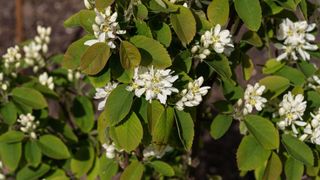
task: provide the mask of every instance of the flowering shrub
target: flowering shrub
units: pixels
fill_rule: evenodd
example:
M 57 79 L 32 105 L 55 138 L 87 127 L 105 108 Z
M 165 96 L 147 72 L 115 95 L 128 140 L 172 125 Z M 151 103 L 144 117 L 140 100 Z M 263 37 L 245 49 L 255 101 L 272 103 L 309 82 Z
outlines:
M 33 39 L 8 49 L 2 57 L 0 78 L 1 116 L 0 157 L 0 179 L 12 177 L 19 179 L 98 179 L 109 179 L 116 177 L 123 179 L 157 179 L 167 177 L 186 180 L 192 176 L 191 169 L 195 167 L 192 150 L 201 119 L 214 117 L 209 130 L 213 139 L 220 139 L 234 123 L 238 128 L 243 137 L 234 157 L 242 176 L 250 174 L 257 179 L 300 179 L 304 176 L 317 177 L 319 172 L 320 118 L 320 81 L 318 68 L 315 60 L 320 57 L 316 37 L 318 4 L 314 1 L 302 0 L 233 0 L 192 1 L 176 0 L 140 0 L 124 1 L 102 0 L 83 0 L 86 8 L 73 15 L 64 22 L 65 27 L 81 27 L 87 32 L 84 36 L 70 45 L 64 55 L 47 57 L 51 28 L 37 27 L 38 35 Z M 251 58 L 250 50 L 258 50 L 262 54 L 267 54 L 266 61 L 257 62 Z M 217 101 L 212 101 L 212 96 L 224 96 Z

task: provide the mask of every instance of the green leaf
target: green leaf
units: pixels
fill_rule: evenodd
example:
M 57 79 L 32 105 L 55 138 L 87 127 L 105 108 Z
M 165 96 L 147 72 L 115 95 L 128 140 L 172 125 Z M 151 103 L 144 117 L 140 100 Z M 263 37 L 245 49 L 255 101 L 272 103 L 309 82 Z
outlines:
M 136 5 L 134 8 L 134 12 L 136 17 L 142 20 L 146 19 L 148 16 L 148 10 L 146 6 L 141 3 L 141 4 Z
M 17 119 L 17 110 L 14 104 L 15 103 L 9 102 L 5 104 L 0 108 L 0 116 L 6 124 L 11 125 L 15 123 Z
M 283 134 L 282 137 L 282 142 L 284 145 L 287 151 L 291 156 L 300 161 L 306 165 L 312 166 L 314 163 L 314 157 L 312 151 L 305 143 L 294 137 L 288 134 Z
M 190 114 L 186 112 L 182 111 L 176 111 L 175 110 L 177 122 L 178 132 L 183 145 L 185 146 L 186 150 L 188 150 L 190 151 L 192 147 L 194 136 L 194 125 L 193 120 Z
M 317 70 L 315 66 L 311 63 L 305 61 L 301 61 L 299 62 L 298 63 L 299 69 L 301 70 L 306 77 L 310 77 L 315 74 Z
M 106 179 L 104 180 L 112 179 L 113 175 L 114 177 L 118 171 L 118 162 L 113 159 L 109 159 L 104 155 L 102 155 L 99 161 L 100 165 L 99 172 L 100 179 Z
M 140 49 L 140 51 L 142 58 L 142 65 L 153 65 L 158 68 L 166 68 L 172 65 L 171 59 L 166 49 L 157 41 L 153 39 L 144 36 L 138 35 L 133 37 L 130 40 L 136 47 Z
M 153 161 L 148 164 L 161 174 L 165 176 L 169 176 L 170 177 L 175 175 L 174 169 L 168 164 L 162 161 L 161 161 L 155 160 L 157 161 Z
M 80 70 L 84 73 L 90 75 L 94 75 L 99 73 L 105 66 L 106 65 L 110 55 L 110 50 L 109 46 L 105 43 L 96 43 L 88 48 L 85 52 L 81 58 L 80 66 Z
M 43 154 L 51 158 L 56 159 L 66 159 L 70 157 L 70 155 L 69 151 L 67 147 L 60 139 L 55 136 L 51 135 L 44 135 L 39 138 L 39 145 Z
M 296 9 L 297 3 L 296 5 L 295 0 L 273 0 L 278 3 L 283 7 L 287 9 L 295 11 Z
M 172 26 L 178 37 L 184 46 L 192 41 L 196 33 L 196 22 L 194 17 L 190 9 L 187 8 L 182 6 L 178 6 L 179 8 L 178 12 L 170 14 L 170 19 Z
M 295 180 L 301 180 L 304 172 L 304 167 L 303 163 L 302 163 L 294 158 L 290 156 L 287 160 L 285 164 L 285 171 L 286 179 Z
M 232 72 L 230 66 L 229 61 L 225 56 L 221 55 L 215 55 L 212 61 L 206 61 L 211 68 L 213 68 L 213 70 L 219 74 L 222 78 L 226 79 L 230 79 L 232 75 Z
M 142 178 L 143 173 L 144 169 L 144 165 L 138 161 L 134 161 L 127 167 L 126 167 L 120 178 L 120 180 L 141 180 Z
M 81 58 L 82 56 L 89 47 L 83 44 L 88 40 L 89 40 L 93 38 L 92 36 L 87 35 L 72 43 L 68 48 L 64 55 L 63 62 L 62 60 L 62 65 L 64 68 L 71 69 L 76 69 L 80 66 Z
M 267 76 L 259 81 L 260 84 L 266 86 L 266 87 L 271 94 L 271 99 L 278 96 L 279 95 L 285 91 L 290 85 L 290 83 L 288 79 L 280 76 Z
M 262 70 L 263 74 L 271 74 L 276 72 L 285 66 L 285 64 L 280 62 L 275 59 L 272 59 L 268 60 Z
M 14 100 L 20 103 L 28 106 L 34 109 L 41 109 L 47 107 L 48 105 L 46 101 L 46 100 L 41 93 L 33 89 L 24 87 L 17 87 L 12 90 L 12 96 Z
M 87 146 L 84 146 L 80 147 L 78 151 L 76 152 L 74 156 L 71 160 L 71 165 L 70 163 L 71 169 L 71 170 L 75 175 L 75 176 L 79 178 L 86 174 L 91 168 L 93 164 L 95 157 L 95 155 L 94 150 L 92 146 L 88 144 L 85 145 Z
M 279 147 L 279 133 L 277 129 L 273 126 L 272 122 L 267 119 L 264 118 L 256 115 L 248 115 L 246 116 L 245 117 L 245 124 L 247 127 L 249 131 L 265 149 L 275 149 Z
M 162 150 L 167 146 L 173 125 L 174 119 L 174 112 L 173 108 L 169 107 L 168 107 L 163 110 L 161 114 L 153 114 L 153 116 L 159 116 L 158 118 L 148 119 L 150 124 L 151 126 L 152 124 L 152 141 L 155 145 L 157 149 L 161 151 Z M 148 112 L 149 114 L 152 113 L 157 112 L 152 110 Z M 157 103 L 152 103 L 152 106 L 159 106 L 154 104 L 156 104 Z M 148 115 L 149 117 L 151 116 L 149 115 Z
M 25 145 L 25 150 L 24 152 L 25 158 L 30 165 L 34 167 L 37 167 L 41 162 L 42 155 L 41 150 L 36 141 L 32 140 L 30 141 L 28 141 Z
M 243 171 L 246 171 L 253 170 L 264 165 L 268 158 L 271 152 L 270 150 L 266 150 L 258 143 L 254 137 L 250 136 L 245 136 L 242 140 L 239 147 L 237 151 L 237 160 L 238 168 Z
M 147 23 L 145 21 L 138 19 L 136 20 L 135 21 L 135 25 L 137 29 L 137 35 L 142 35 L 152 39 L 153 38 L 151 30 Z
M 279 13 L 283 10 L 283 8 L 277 4 L 274 0 L 265 0 L 263 1 L 267 7 L 263 7 L 262 9 L 267 11 L 266 15 L 275 15 Z
M 263 43 L 261 39 L 258 34 L 258 33 L 251 31 L 247 31 L 242 37 L 241 41 L 256 47 L 262 47 L 263 45 Z
M 250 79 L 255 68 L 254 65 L 253 61 L 252 61 L 248 55 L 244 54 L 242 54 L 241 59 L 243 71 L 243 75 L 245 80 L 249 80 Z
M 284 67 L 280 69 L 280 70 L 275 73 L 275 75 L 283 76 L 284 77 L 288 79 L 295 85 L 301 86 L 302 85 L 305 83 L 305 78 L 304 74 L 300 71 L 294 68 L 288 66 L 284 66 Z
M 141 56 L 139 51 L 134 45 L 127 41 L 122 41 L 120 45 L 120 60 L 121 64 L 124 69 L 130 69 L 134 68 L 140 64 L 141 60 Z
M 105 105 L 105 118 L 109 126 L 114 126 L 121 122 L 128 114 L 131 108 L 132 103 L 134 94 L 133 93 L 126 90 L 127 85 L 123 84 L 124 85 L 120 85 L 112 91 L 108 97 L 108 98 Z
M 311 105 L 310 108 L 318 108 L 320 105 L 320 96 L 319 92 L 315 91 L 308 91 L 307 94 L 307 98 L 310 103 L 311 101 Z
M 111 77 L 111 71 L 109 67 L 107 70 L 103 70 L 97 74 L 93 76 L 88 76 L 88 78 L 93 86 L 96 88 L 100 88 L 105 86 L 109 81 L 110 83 Z
M 100 11 L 103 11 L 104 12 L 106 8 L 112 4 L 113 4 L 114 0 L 96 0 L 95 3 L 96 8 Z
M 221 24 L 219 25 L 223 26 L 227 23 L 229 15 L 229 0 L 213 0 L 209 5 L 207 11 L 207 15 L 210 22 L 216 25 L 217 24 Z
M 301 0 L 301 3 L 299 4 L 302 12 L 303 12 L 303 14 L 306 20 L 308 20 L 308 7 L 307 0 Z
M 218 139 L 222 137 L 227 131 L 230 127 L 232 123 L 233 118 L 229 115 L 226 115 L 220 114 L 216 116 L 211 124 L 210 129 L 210 133 L 213 138 L 217 140 Z
M 261 25 L 262 19 L 262 14 L 261 7 L 259 1 L 260 0 L 235 0 L 234 2 L 235 8 L 239 16 L 243 21 L 247 28 L 253 31 L 258 31 Z
M 269 160 L 263 176 L 263 180 L 276 180 L 280 179 L 280 177 L 282 170 L 282 164 L 280 159 L 276 153 L 272 152 L 271 158 Z
M 10 172 L 14 172 L 18 166 L 19 164 L 22 152 L 22 146 L 20 142 L 18 143 L 0 143 L 0 154 L 1 160 L 5 166 L 7 166 L 10 171 Z
M 130 116 L 121 124 L 110 128 L 110 136 L 115 143 L 117 145 L 123 149 L 128 153 L 136 149 L 139 145 L 142 139 L 143 135 L 143 128 L 139 119 L 133 111 Z
M 24 138 L 24 133 L 19 131 L 17 131 L 11 130 L 13 131 L 8 131 L 0 136 L 0 143 L 14 143 L 21 142 Z
M 75 120 L 75 122 L 77 125 L 83 132 L 88 133 L 90 132 L 94 125 L 94 113 L 93 106 L 90 99 L 88 97 L 84 96 L 77 96 L 74 100 L 73 105 L 71 110 L 74 116 Z
M 92 26 L 94 22 L 95 18 L 96 15 L 94 11 L 90 10 L 80 10 L 79 12 L 73 15 L 66 20 L 64 22 L 64 27 L 75 27 L 80 26 L 86 30 L 87 32 L 92 33 L 93 33 Z
M 162 25 L 160 29 L 155 30 L 156 39 L 162 44 L 166 47 L 169 47 L 171 43 L 172 39 L 172 35 L 170 27 L 166 23 L 162 23 Z
M 40 178 L 50 170 L 50 166 L 45 164 L 41 164 L 39 167 L 35 168 L 30 167 L 26 166 L 21 169 L 17 174 L 17 180 L 35 180 L 42 179 Z

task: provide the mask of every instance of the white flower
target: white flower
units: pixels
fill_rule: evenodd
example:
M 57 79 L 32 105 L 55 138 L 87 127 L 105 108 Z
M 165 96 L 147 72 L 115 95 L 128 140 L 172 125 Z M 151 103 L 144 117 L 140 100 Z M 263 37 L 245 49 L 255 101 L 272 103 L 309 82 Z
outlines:
M 267 101 L 267 99 L 263 97 L 262 96 L 263 93 L 265 89 L 265 86 L 258 84 L 260 83 L 255 83 L 255 85 L 253 86 L 249 84 L 248 84 L 244 94 L 244 101 L 243 115 L 246 115 L 252 112 L 254 108 L 258 111 L 261 111 Z
M 320 108 L 319 108 L 317 113 L 313 114 L 314 113 L 310 113 L 310 114 L 312 118 L 311 122 L 310 122 L 305 126 L 303 130 L 303 134 L 301 135 L 299 139 L 302 141 L 304 141 L 308 140 L 312 143 L 319 145 L 320 145 Z
M 76 71 L 69 69 L 68 70 L 67 77 L 69 81 L 78 80 L 81 78 L 81 73 L 79 71 L 75 70 Z
M 314 75 L 309 78 L 308 79 L 308 87 L 312 88 L 312 89 L 316 90 L 320 88 L 320 80 L 319 76 L 315 75 Z
M 29 134 L 30 137 L 34 139 L 38 138 L 37 137 L 35 131 L 39 124 L 39 121 L 36 121 L 34 116 L 29 113 L 25 115 L 23 114 L 20 115 L 18 120 L 16 121 L 19 122 L 21 125 L 20 130 L 25 133 Z
M 113 159 L 115 157 L 115 153 L 116 149 L 114 144 L 113 143 L 109 145 L 105 143 L 105 144 L 102 145 L 103 147 L 106 151 L 106 157 L 109 159 Z
M 277 57 L 278 62 L 279 61 L 285 59 L 287 59 L 291 57 L 294 61 L 298 59 L 297 54 L 304 60 L 309 60 L 310 58 L 310 54 L 306 51 L 313 51 L 318 49 L 318 45 L 310 44 L 310 42 L 315 40 L 315 36 L 314 35 L 309 32 L 311 32 L 315 29 L 316 25 L 314 24 L 309 24 L 308 25 L 306 21 L 303 21 L 293 22 L 287 18 L 279 25 L 279 29 L 277 35 L 277 39 L 281 41 L 283 41 L 283 45 L 276 45 L 276 48 L 281 50 L 285 52 L 281 54 Z
M 0 180 L 5 180 L 6 178 L 4 174 L 2 173 L 1 172 L 2 170 L 3 172 L 3 165 L 1 161 L 0 160 Z
M 94 44 L 99 42 L 103 42 L 107 43 L 110 48 L 116 48 L 116 45 L 114 44 L 114 40 L 117 39 L 117 35 L 124 34 L 127 32 L 125 30 L 121 30 L 119 25 L 117 21 L 116 21 L 118 16 L 117 12 L 112 13 L 111 8 L 111 6 L 110 6 L 106 8 L 105 12 L 100 12 L 96 9 L 95 8 L 96 15 L 95 22 L 92 26 L 96 39 L 86 41 L 85 44 L 86 45 L 90 46 Z
M 166 153 L 172 151 L 173 149 L 172 147 L 168 146 L 167 146 L 161 151 L 157 150 L 151 145 L 147 147 L 143 150 L 143 159 L 146 160 L 150 158 L 155 157 L 159 159 L 163 157 Z
M 48 76 L 47 72 L 42 73 L 39 77 L 39 80 L 40 84 L 44 85 L 42 86 L 47 86 L 49 89 L 53 90 L 54 88 L 54 86 L 53 77 Z
M 2 57 L 4 60 L 4 64 L 5 68 L 7 68 L 11 67 L 16 68 L 20 67 L 21 63 L 20 62 L 20 58 L 21 60 L 22 56 L 20 52 L 20 48 L 17 46 L 12 47 L 8 48 L 6 54 L 5 53 Z
M 37 31 L 38 35 L 34 39 L 37 44 L 37 45 L 41 46 L 41 49 L 43 53 L 47 53 L 48 49 L 48 44 L 50 43 L 51 27 L 47 27 L 47 28 L 41 26 L 37 26 Z
M 290 125 L 294 134 L 298 134 L 298 132 L 295 126 L 296 125 L 302 127 L 307 125 L 307 123 L 303 121 L 302 117 L 305 111 L 306 107 L 306 101 L 304 101 L 304 97 L 301 93 L 295 96 L 290 93 L 292 92 L 288 92 L 288 94 L 284 94 L 282 102 L 279 105 L 279 113 L 281 120 L 282 121 L 278 122 L 278 127 L 283 130 Z
M 148 67 L 144 67 L 140 66 L 141 67 L 136 67 L 134 71 L 133 83 L 129 86 L 127 88 L 128 91 L 134 91 L 136 96 L 140 97 L 144 94 L 147 101 L 151 102 L 154 99 L 158 99 L 162 104 L 166 104 L 167 98 L 167 96 L 169 96 L 173 93 L 179 93 L 178 89 L 177 89 L 173 87 L 173 83 L 178 79 L 178 75 L 172 76 L 173 72 L 174 73 L 172 70 L 168 69 L 165 70 L 161 69 L 157 69 L 152 66 L 147 68 Z
M 118 86 L 118 83 L 113 82 L 109 82 L 105 87 L 101 88 L 96 88 L 96 93 L 94 97 L 94 99 L 104 99 L 100 102 L 99 102 L 98 106 L 98 110 L 100 111 L 104 109 L 105 105 L 106 102 L 108 97 L 113 90 Z
M 213 27 L 210 31 L 206 31 L 201 37 L 201 42 L 204 48 L 208 48 L 210 45 L 214 50 L 215 52 L 220 53 L 224 53 L 228 55 L 231 51 L 230 49 L 233 49 L 234 45 L 232 43 L 231 37 L 232 37 L 229 30 L 222 30 L 221 32 L 221 27 L 218 23 L 213 30 Z
M 9 81 L 5 80 L 4 73 L 1 72 L 0 75 L 0 88 L 4 91 L 6 91 L 7 90 L 9 85 Z
M 202 99 L 202 96 L 205 96 L 210 88 L 211 87 L 207 86 L 201 87 L 204 81 L 203 77 L 202 76 L 200 77 L 194 81 L 188 83 L 188 88 L 183 90 L 182 90 L 181 94 L 182 98 L 176 103 L 176 107 L 177 109 L 182 111 L 186 105 L 187 108 L 188 107 L 192 107 L 197 106 L 201 103 Z
M 84 0 L 84 4 L 87 9 L 92 9 L 94 7 L 95 3 L 95 1 L 93 0 Z
M 194 55 L 194 57 L 200 59 L 200 61 L 202 61 L 208 57 L 211 53 L 210 49 L 208 48 L 203 47 L 199 45 L 199 42 L 198 42 L 192 47 L 191 51 Z

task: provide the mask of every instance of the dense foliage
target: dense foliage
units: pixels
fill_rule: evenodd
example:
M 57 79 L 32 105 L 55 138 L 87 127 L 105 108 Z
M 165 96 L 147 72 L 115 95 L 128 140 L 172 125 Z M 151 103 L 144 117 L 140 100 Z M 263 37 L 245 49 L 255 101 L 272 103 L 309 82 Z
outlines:
M 304 0 L 214 0 L 210 1 L 194 0 L 133 0 L 129 1 L 99 0 L 83 0 L 86 8 L 68 18 L 64 24 L 66 28 L 81 27 L 87 34 L 71 44 L 63 55 L 47 57 L 51 28 L 37 27 L 38 35 L 33 39 L 8 49 L 2 57 L 0 79 L 0 111 L 1 119 L 0 154 L 2 174 L 0 179 L 12 177 L 18 179 L 98 179 L 110 179 L 116 176 L 122 179 L 157 179 L 167 177 L 175 179 L 187 179 L 192 177 L 191 169 L 196 166 L 192 160 L 195 135 L 202 118 L 214 117 L 211 126 L 207 127 L 213 139 L 222 138 L 235 120 L 243 137 L 235 155 L 241 176 L 251 173 L 257 179 L 299 179 L 303 176 L 319 177 L 320 115 L 320 76 L 316 60 L 320 58 L 320 54 L 316 39 L 319 20 L 319 2 Z M 261 62 L 251 59 L 251 50 L 256 50 L 259 54 Z M 224 96 L 213 103 L 212 96 Z

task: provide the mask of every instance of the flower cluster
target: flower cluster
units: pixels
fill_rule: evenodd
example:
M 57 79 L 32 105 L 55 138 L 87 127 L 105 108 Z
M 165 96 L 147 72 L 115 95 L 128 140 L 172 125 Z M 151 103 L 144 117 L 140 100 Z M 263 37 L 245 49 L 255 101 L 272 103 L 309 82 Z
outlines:
M 54 86 L 53 77 L 48 76 L 47 72 L 42 73 L 39 77 L 39 80 L 40 84 L 44 85 L 42 86 L 47 86 L 49 89 L 53 90 L 54 88 Z
M 25 115 L 23 114 L 20 115 L 18 120 L 17 120 L 21 125 L 20 130 L 25 133 L 29 135 L 31 138 L 36 139 L 37 137 L 36 133 L 35 132 L 36 129 L 39 125 L 39 121 L 36 121 L 34 116 L 29 113 Z
M 4 67 L 7 69 L 12 68 L 16 69 L 16 68 L 20 67 L 21 63 L 21 61 L 20 61 L 22 57 L 21 52 L 20 54 L 20 49 L 16 44 L 16 46 L 8 48 L 6 54 L 5 53 L 2 57 L 4 60 Z
M 46 28 L 41 26 L 38 26 L 37 29 L 37 36 L 35 36 L 34 40 L 32 40 L 29 44 L 24 46 L 23 48 L 25 55 L 25 61 L 27 65 L 32 66 L 33 66 L 33 71 L 36 72 L 41 68 L 45 66 L 45 61 L 43 56 L 48 50 L 48 45 L 50 41 L 51 28 L 49 27 Z
M 185 106 L 186 107 L 191 107 L 198 106 L 202 100 L 202 96 L 205 96 L 210 88 L 211 87 L 207 86 L 201 87 L 204 81 L 203 77 L 199 77 L 199 78 L 192 82 L 189 82 L 188 85 L 187 89 L 182 90 L 181 93 L 182 98 L 176 103 L 176 108 L 179 110 L 183 110 Z
M 99 102 L 98 106 L 98 110 L 100 111 L 104 109 L 106 101 L 108 97 L 114 88 L 115 89 L 118 85 L 118 83 L 110 82 L 104 87 L 102 88 L 97 88 L 96 91 L 94 98 L 95 99 L 104 99 L 100 102 Z
M 172 147 L 168 146 L 167 146 L 161 151 L 157 150 L 151 145 L 147 147 L 143 150 L 143 158 L 144 160 L 148 160 L 150 158 L 155 157 L 159 159 L 163 157 L 166 153 L 172 151 L 173 149 Z
M 302 117 L 306 109 L 307 105 L 306 106 L 306 101 L 304 101 L 304 97 L 302 94 L 294 95 L 293 96 L 291 92 L 289 92 L 283 96 L 283 100 L 282 101 L 279 105 L 279 114 L 281 119 L 277 124 L 280 129 L 285 130 L 286 127 L 291 126 L 292 132 L 295 134 L 299 134 L 295 125 L 302 127 L 306 125 L 306 122 L 303 121 Z
M 81 78 L 81 74 L 78 70 L 74 70 L 68 69 L 67 78 L 69 81 L 78 80 Z
M 260 83 L 255 83 L 255 85 L 248 84 L 246 89 L 244 93 L 244 97 L 243 100 L 241 99 L 238 100 L 237 105 L 240 107 L 244 106 L 243 107 L 242 111 L 242 115 L 246 115 L 250 113 L 252 113 L 253 109 L 256 109 L 257 111 L 261 111 L 267 101 L 267 99 L 263 97 L 262 96 L 263 93 L 265 89 L 265 86 L 258 84 Z
M 320 87 L 320 80 L 319 76 L 315 75 L 314 75 L 309 78 L 308 79 L 308 84 L 307 84 L 309 88 L 311 88 L 315 90 L 319 89 Z
M 121 149 L 117 149 L 117 148 L 113 142 L 109 144 L 104 143 L 102 146 L 105 150 L 106 152 L 106 156 L 108 159 L 112 159 L 115 158 L 116 154 L 124 151 Z
M 135 67 L 133 81 L 132 85 L 128 86 L 127 89 L 129 91 L 134 91 L 134 92 L 137 97 L 141 97 L 144 93 L 147 101 L 151 102 L 154 99 L 158 99 L 162 104 L 166 104 L 167 98 L 167 96 L 169 96 L 173 93 L 179 93 L 178 89 L 177 89 L 173 87 L 173 83 L 178 79 L 177 75 L 173 76 L 173 71 L 169 69 L 164 70 L 162 69 L 157 69 L 152 66 L 148 67 L 139 66 L 141 67 Z
M 6 91 L 7 90 L 9 85 L 9 81 L 5 80 L 4 73 L 1 72 L 0 75 L 0 89 L 3 89 L 1 90 Z
M 118 36 L 117 35 L 125 34 L 126 32 L 125 30 L 121 30 L 117 20 L 118 15 L 117 12 L 112 13 L 111 9 L 111 5 L 105 9 L 105 12 L 100 12 L 96 9 L 95 8 L 96 15 L 95 22 L 92 26 L 96 39 L 85 41 L 85 45 L 91 46 L 96 43 L 101 42 L 103 42 L 107 43 L 110 48 L 116 48 L 116 46 L 114 42 L 117 38 Z
M 310 140 L 310 142 L 315 144 L 320 145 L 320 108 L 319 108 L 317 113 L 316 114 L 310 113 L 312 118 L 311 123 L 308 123 L 305 127 L 302 134 L 299 139 L 303 141 L 306 140 Z
M 298 56 L 304 60 L 309 60 L 311 55 L 307 52 L 309 51 L 313 51 L 318 49 L 317 45 L 309 43 L 315 40 L 315 36 L 314 35 L 309 32 L 311 32 L 315 29 L 316 25 L 317 24 L 309 24 L 305 21 L 292 22 L 291 20 L 287 18 L 281 23 L 277 34 L 277 38 L 279 41 L 283 41 L 283 44 L 277 44 L 275 45 L 277 49 L 279 49 L 283 51 L 283 53 L 278 56 L 276 60 L 280 61 L 284 59 L 292 58 L 293 60 L 297 60 Z

